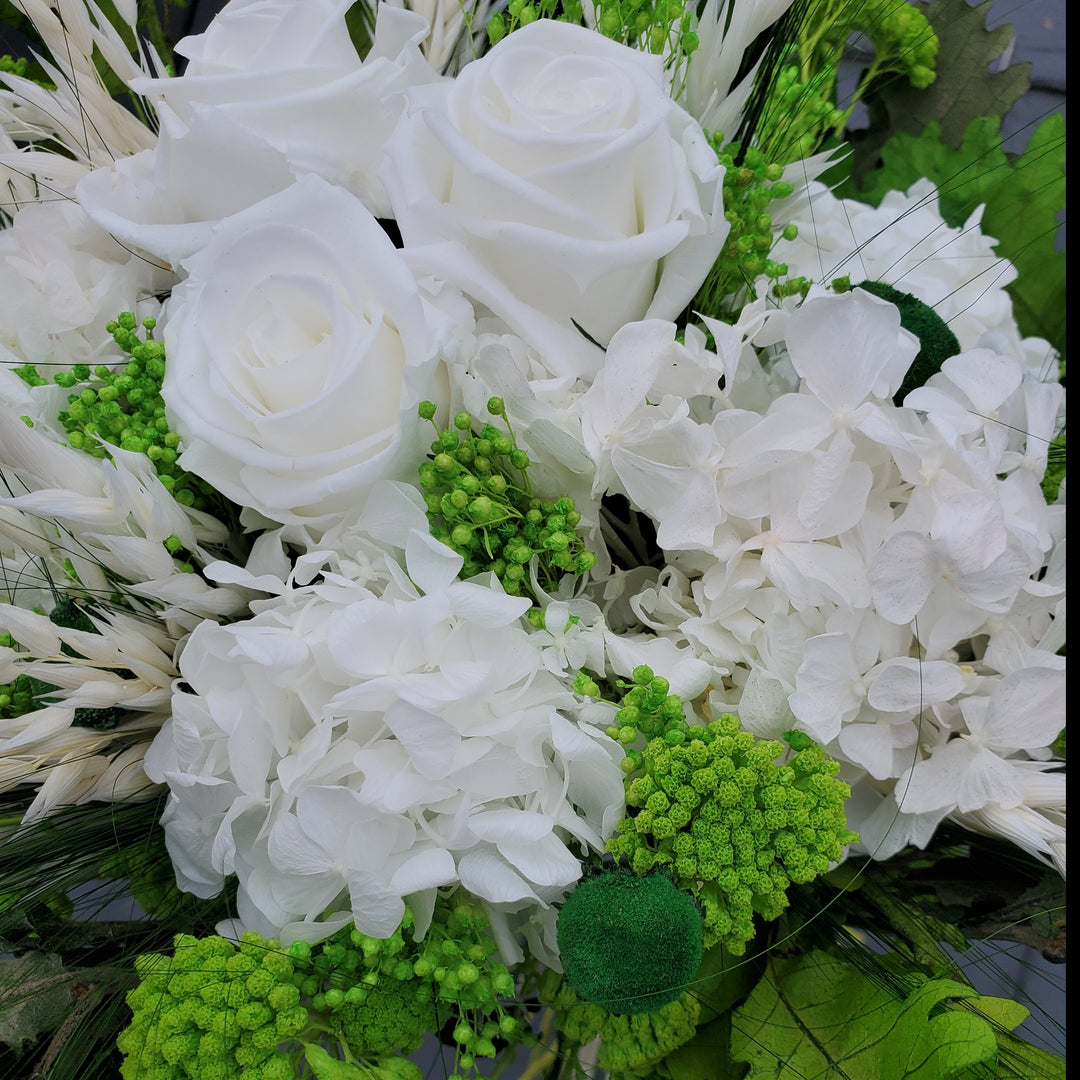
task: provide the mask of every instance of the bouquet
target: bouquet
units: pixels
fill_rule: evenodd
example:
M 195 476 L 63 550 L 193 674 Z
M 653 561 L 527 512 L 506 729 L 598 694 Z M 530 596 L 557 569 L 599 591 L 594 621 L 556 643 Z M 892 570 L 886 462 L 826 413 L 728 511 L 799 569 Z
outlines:
M 965 954 L 975 941 L 1009 938 L 1064 960 L 1065 789 L 1064 254 L 1053 242 L 1064 194 L 1062 117 L 1041 122 L 1022 157 L 1001 149 L 1000 117 L 1026 88 L 1024 70 L 999 62 L 1008 37 L 962 0 L 625 0 L 234 1 L 173 47 L 180 4 L 114 0 L 3 0 L 0 15 L 29 45 L 0 63 L 0 949 L 0 1035 L 8 1074 L 136 1080 L 419 1080 L 422 1045 L 438 1075 L 683 1080 L 1065 1076 L 1056 1045 L 1015 1032 L 1029 1009 L 972 985 Z M 866 65 L 845 83 L 853 41 Z

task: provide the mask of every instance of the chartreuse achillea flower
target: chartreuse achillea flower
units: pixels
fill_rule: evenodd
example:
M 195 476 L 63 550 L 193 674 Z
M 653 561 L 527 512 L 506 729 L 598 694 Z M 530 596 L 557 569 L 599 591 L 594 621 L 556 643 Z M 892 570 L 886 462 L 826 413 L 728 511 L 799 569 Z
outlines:
M 700 902 L 704 911 L 704 947 L 720 942 L 739 955 L 754 934 L 753 915 L 776 919 L 788 904 L 786 891 L 790 883 L 807 883 L 841 858 L 841 847 L 858 839 L 845 825 L 844 803 L 851 791 L 836 775 L 840 767 L 803 733 L 789 732 L 784 738 L 795 753 L 785 764 L 778 761 L 787 749 L 779 740 L 758 740 L 729 713 L 701 728 L 687 723 L 681 700 L 668 693 L 669 684 L 644 665 L 634 670 L 634 685 L 626 694 L 609 733 L 628 747 L 624 761 L 628 813 L 607 845 L 610 854 L 624 858 L 638 875 L 662 867 Z M 647 742 L 641 751 L 632 746 L 642 735 Z
M 419 466 L 419 479 L 433 536 L 463 557 L 462 580 L 486 571 L 496 574 L 508 595 L 531 594 L 527 571 L 533 556 L 538 556 L 538 578 L 545 588 L 554 585 L 562 574 L 582 575 L 596 565 L 596 556 L 586 548 L 575 530 L 581 518 L 572 500 L 566 497 L 547 502 L 533 496 L 528 478 L 529 456 L 516 445 L 502 399 L 493 396 L 487 403 L 488 412 L 505 420 L 506 434 L 491 424 L 480 425 L 466 412 L 455 415 L 453 427 L 440 431 L 434 423 L 435 405 L 427 400 L 419 405 L 419 416 L 435 425 L 436 439 L 431 444 L 431 458 Z
M 117 1042 L 125 1057 L 121 1071 L 125 1080 L 225 1080 L 242 1074 L 248 1080 L 293 1080 L 302 1059 L 319 1080 L 419 1080 L 419 1069 L 402 1056 L 418 1048 L 427 1033 L 454 1019 L 452 1037 L 457 1045 L 456 1074 L 460 1080 L 475 1073 L 476 1059 L 495 1056 L 495 1040 L 514 1041 L 522 1036 L 521 1024 L 499 1001 L 514 992 L 514 981 L 507 968 L 491 958 L 495 950 L 483 912 L 473 904 L 449 901 L 437 903 L 432 922 L 421 942 L 412 937 L 413 915 L 408 911 L 400 928 L 386 939 L 373 938 L 347 927 L 315 947 L 297 941 L 284 950 L 278 941 L 247 931 L 238 944 L 216 935 L 201 939 L 178 934 L 172 956 L 152 954 L 139 957 L 135 965 L 142 980 L 126 999 L 135 1016 Z
M 608 1012 L 599 1006 L 582 1000 L 567 980 L 548 969 L 541 978 L 539 992 L 540 1001 L 557 1012 L 560 1032 L 565 1040 L 582 1047 L 600 1038 L 597 1064 L 611 1074 L 656 1075 L 648 1068 L 694 1037 L 701 1006 L 691 993 L 683 992 L 674 1000 L 652 1011 L 629 1014 Z M 648 1071 L 643 1074 L 636 1073 L 639 1069 Z

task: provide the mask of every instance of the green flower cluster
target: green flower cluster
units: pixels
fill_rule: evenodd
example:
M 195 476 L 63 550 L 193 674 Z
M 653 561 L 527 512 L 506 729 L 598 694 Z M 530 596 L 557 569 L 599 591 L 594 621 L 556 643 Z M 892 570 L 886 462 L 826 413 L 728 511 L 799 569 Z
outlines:
M 652 1066 L 694 1037 L 701 1006 L 689 991 L 658 1009 L 633 1015 L 615 1015 L 582 1000 L 568 983 L 554 971 L 548 970 L 541 977 L 539 988 L 540 1002 L 558 1012 L 558 1028 L 564 1038 L 580 1047 L 597 1039 L 601 1040 L 597 1060 L 598 1067 L 612 1074 L 627 1074 L 642 1070 L 641 1075 L 654 1076 Z
M 47 90 L 56 90 L 55 84 L 48 79 L 44 70 L 38 61 L 30 61 L 25 57 L 15 57 L 10 54 L 0 55 L 0 75 L 5 74 L 27 79 Z M 0 213 L 0 221 L 3 221 L 6 215 Z
M 495 1040 L 512 1041 L 523 1035 L 519 1020 L 505 1011 L 499 999 L 514 992 L 514 981 L 506 967 L 490 959 L 496 948 L 487 933 L 487 919 L 476 905 L 441 903 L 422 943 L 412 939 L 413 915 L 407 911 L 401 927 L 387 939 L 375 939 L 347 927 L 316 947 L 297 941 L 283 951 L 278 941 L 247 932 L 238 946 L 222 937 L 197 938 L 179 934 L 172 957 L 155 954 L 138 957 L 136 967 L 142 981 L 127 997 L 135 1018 L 117 1042 L 126 1057 L 121 1072 L 126 1080 L 224 1080 L 242 1074 L 251 1080 L 292 1080 L 301 1057 L 320 1059 L 320 1046 L 339 1047 L 344 1064 L 362 1061 L 373 1077 L 404 1077 L 402 1055 L 417 1049 L 428 1032 L 438 1030 L 449 1017 L 458 1019 L 453 1031 L 460 1080 L 474 1072 L 477 1058 L 495 1056 Z
M 136 315 L 126 311 L 106 325 L 118 347 L 131 359 L 118 371 L 102 364 L 92 369 L 83 363 L 54 375 L 54 383 L 70 390 L 66 408 L 57 416 L 72 447 L 99 458 L 109 457 L 109 444 L 120 446 L 124 450 L 147 455 L 161 482 L 180 504 L 208 511 L 219 497 L 207 483 L 177 467 L 180 436 L 170 429 L 160 391 L 165 371 L 165 346 L 151 337 L 156 322 L 152 317 L 142 320 L 145 338 L 138 337 Z M 14 370 L 30 387 L 46 384 L 32 363 Z
M 693 309 L 719 319 L 739 309 L 745 289 L 753 290 L 754 281 L 763 274 L 772 281 L 775 294 L 781 296 L 807 291 L 810 282 L 803 278 L 781 281 L 788 273 L 788 266 L 768 257 L 779 238 L 791 240 L 798 234 L 793 224 L 774 233 L 772 217 L 766 212 L 770 202 L 791 196 L 793 185 L 782 180 L 783 166 L 753 147 L 744 150 L 736 143 L 723 144 L 723 136 L 716 132 L 709 140 L 725 169 L 723 203 L 730 228 L 725 244 L 693 302 Z
M 693 4 L 689 7 L 681 0 L 595 0 L 595 28 L 602 34 L 619 43 L 658 55 L 680 53 L 687 57 L 698 48 L 699 42 L 693 27 Z M 514 30 L 540 19 L 551 19 L 576 24 L 584 23 L 581 0 L 510 0 L 505 10 L 492 14 L 487 25 L 487 33 L 491 43 L 496 44 Z
M 784 737 L 795 754 L 785 764 L 777 761 L 786 750 L 781 741 L 760 740 L 739 728 L 738 719 L 728 714 L 701 728 L 675 716 L 680 699 L 668 694 L 666 680 L 653 679 L 647 667 L 634 670 L 635 688 L 626 697 L 609 734 L 628 746 L 624 762 L 627 811 L 607 849 L 613 856 L 626 858 L 634 872 L 644 875 L 660 865 L 669 869 L 677 883 L 697 897 L 705 912 L 704 947 L 720 942 L 739 955 L 754 935 L 754 913 L 768 920 L 777 918 L 787 905 L 788 884 L 809 882 L 841 857 L 841 848 L 858 837 L 846 828 L 843 806 L 851 791 L 836 775 L 840 767 L 805 735 L 791 731 Z M 648 741 L 642 752 L 630 746 L 635 727 Z M 625 703 L 632 694 L 641 703 L 628 707 Z
M 486 27 L 487 36 L 492 46 L 496 44 L 510 33 L 540 19 L 547 19 L 579 25 L 584 21 L 581 0 L 510 0 L 505 9 L 492 13 Z
M 124 1080 L 223 1080 L 243 1074 L 250 1080 L 293 1080 L 296 1055 L 288 1049 L 295 1041 L 310 1035 L 311 1017 L 301 1002 L 293 960 L 276 942 L 249 932 L 238 946 L 221 937 L 198 938 L 181 934 L 174 939 L 174 955 L 149 954 L 138 957 L 135 965 L 141 981 L 126 997 L 134 1015 L 131 1024 L 120 1034 L 117 1045 L 125 1057 L 120 1070 Z
M 755 134 L 759 149 L 771 159 L 785 165 L 808 156 L 816 150 L 830 131 L 842 130 L 847 115 L 833 103 L 833 92 L 837 77 L 836 65 L 828 65 L 805 80 L 800 77 L 800 68 L 795 64 L 785 64 L 779 70 L 771 86 L 767 102 L 763 109 Z
M 853 34 L 862 34 L 872 43 L 875 57 L 860 78 L 857 88 L 832 127 L 838 136 L 855 106 L 867 89 L 882 75 L 906 77 L 915 88 L 926 89 L 936 78 L 936 60 L 940 42 L 926 16 L 919 7 L 901 0 L 815 0 L 798 29 L 797 56 L 798 76 L 779 91 L 790 94 L 792 85 L 799 88 L 798 110 L 802 110 L 802 94 L 806 95 L 806 108 L 810 116 L 818 109 L 814 101 L 833 102 L 835 95 L 837 73 L 846 47 Z M 817 148 L 815 144 L 792 148 L 793 153 L 803 157 Z M 780 118 L 782 109 L 773 107 L 769 111 Z
M 8 74 L 23 78 L 27 76 L 28 60 L 24 57 L 16 58 L 9 54 L 0 55 L 0 74 Z
M 453 427 L 440 431 L 434 423 L 435 407 L 432 402 L 421 402 L 418 414 L 435 425 L 436 438 L 431 445 L 431 458 L 419 466 L 419 479 L 433 536 L 464 557 L 461 578 L 467 578 L 486 571 L 496 574 L 508 594 L 531 595 L 527 566 L 538 555 L 538 578 L 545 588 L 554 587 L 562 573 L 583 574 L 595 566 L 596 556 L 587 550 L 575 531 L 581 517 L 570 497 L 548 502 L 532 496 L 527 473 L 530 462 L 527 454 L 517 446 L 501 399 L 493 396 L 486 405 L 490 414 L 503 417 L 508 431 L 504 434 L 491 424 L 483 424 L 474 435 L 475 418 L 464 412 L 454 417 Z

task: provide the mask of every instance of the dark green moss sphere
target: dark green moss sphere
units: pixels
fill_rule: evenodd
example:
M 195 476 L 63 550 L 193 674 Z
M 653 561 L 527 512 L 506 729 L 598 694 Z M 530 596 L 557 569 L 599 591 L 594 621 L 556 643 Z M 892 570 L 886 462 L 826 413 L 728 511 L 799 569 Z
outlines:
M 617 869 L 583 880 L 565 901 L 558 920 L 557 938 L 566 980 L 581 998 L 615 1014 L 635 1014 L 653 1011 L 679 998 L 700 966 L 703 949 L 702 916 L 694 899 L 662 872 L 641 876 Z
M 919 339 L 920 350 L 893 400 L 898 407 L 909 392 L 925 384 L 930 377 L 938 372 L 945 360 L 961 351 L 959 342 L 942 318 L 929 306 L 914 296 L 881 282 L 863 281 L 856 286 L 896 306 L 900 311 L 901 326 Z

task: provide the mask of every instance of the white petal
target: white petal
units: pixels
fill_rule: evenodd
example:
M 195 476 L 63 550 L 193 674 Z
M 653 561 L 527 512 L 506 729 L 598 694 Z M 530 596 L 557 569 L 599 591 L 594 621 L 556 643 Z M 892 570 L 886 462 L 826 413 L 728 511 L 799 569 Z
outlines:
M 410 578 L 426 594 L 441 592 L 455 580 L 464 562 L 461 556 L 426 532 L 413 529 L 406 540 L 406 564 Z
M 1022 777 L 1014 767 L 994 753 L 970 740 L 962 737 L 954 739 L 935 750 L 931 757 L 917 763 L 897 780 L 896 791 L 902 810 L 908 813 L 922 813 L 955 808 L 963 812 L 979 809 L 989 804 L 997 804 L 1007 808 L 1019 805 L 1023 800 Z
M 406 859 L 393 873 L 390 880 L 390 889 L 404 896 L 450 884 L 457 880 L 457 870 L 453 858 L 449 852 L 442 848 L 430 848 L 409 855 Z
M 942 661 L 924 661 L 906 657 L 885 662 L 871 673 L 867 700 L 873 708 L 886 712 L 900 712 L 946 701 L 962 691 L 966 682 L 964 675 L 956 665 Z
M 525 843 L 539 842 L 552 832 L 552 821 L 542 814 L 510 808 L 501 808 L 474 814 L 469 819 L 469 826 L 476 836 L 483 840 L 499 843 L 506 841 Z
M 1005 750 L 1020 748 L 1033 749 L 1048 746 L 1066 725 L 1066 674 L 1065 670 L 1040 667 L 1022 669 L 1004 677 L 992 695 L 986 716 L 986 722 L 979 734 L 985 744 Z
M 577 880 L 581 874 L 581 865 L 556 835 L 550 834 L 538 841 L 528 843 L 518 842 L 502 842 L 497 845 L 500 853 L 529 880 L 542 887 L 564 887 Z
M 436 715 L 404 701 L 399 701 L 390 706 L 384 714 L 384 721 L 408 752 L 411 765 L 423 776 L 430 779 L 440 779 L 446 777 L 454 764 L 461 737 L 447 721 Z
M 890 538 L 875 555 L 870 566 L 869 576 L 874 602 L 879 614 L 889 622 L 899 625 L 907 624 L 919 613 L 930 594 L 934 581 L 936 562 L 930 541 L 923 535 L 912 532 L 901 532 Z
M 405 913 L 404 901 L 399 894 L 387 889 L 371 874 L 360 871 L 352 871 L 347 876 L 355 926 L 360 932 L 372 937 L 384 939 L 390 937 L 400 925 Z
M 504 860 L 494 853 L 486 850 L 474 850 L 465 854 L 458 863 L 458 873 L 463 887 L 478 897 L 496 903 L 508 903 L 526 899 L 536 901 L 540 899 L 525 880 L 511 869 Z

